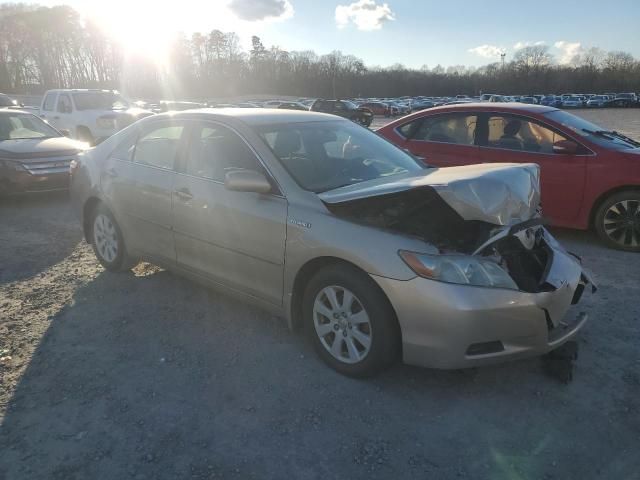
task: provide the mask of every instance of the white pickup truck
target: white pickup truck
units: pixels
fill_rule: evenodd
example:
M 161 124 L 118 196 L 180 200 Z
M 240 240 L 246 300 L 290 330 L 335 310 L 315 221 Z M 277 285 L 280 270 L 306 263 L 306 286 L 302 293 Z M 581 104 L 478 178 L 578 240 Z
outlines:
M 39 111 L 39 115 L 54 127 L 72 138 L 86 142 L 92 145 L 96 144 L 137 120 L 153 114 L 149 111 L 137 108 L 131 108 L 129 102 L 122 97 L 117 91 L 111 90 L 85 89 L 59 89 L 47 91 L 43 98 Z

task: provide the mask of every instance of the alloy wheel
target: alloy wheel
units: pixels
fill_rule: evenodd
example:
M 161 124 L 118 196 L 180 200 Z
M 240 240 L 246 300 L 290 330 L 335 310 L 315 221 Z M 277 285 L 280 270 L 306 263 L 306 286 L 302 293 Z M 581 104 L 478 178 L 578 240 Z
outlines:
M 604 233 L 614 242 L 624 247 L 636 247 L 640 246 L 640 200 L 623 200 L 609 207 L 604 216 L 603 223 Z
M 358 298 L 346 288 L 338 286 L 327 286 L 316 295 L 313 307 L 313 319 L 315 330 L 324 348 L 337 360 L 344 363 L 352 364 L 357 363 L 365 359 L 370 350 L 372 342 L 372 329 L 369 317 L 364 307 Z
M 95 245 L 97 250 L 100 255 L 106 262 L 110 263 L 114 262 L 117 257 L 119 248 L 117 231 L 115 226 L 111 220 L 107 215 L 100 213 L 94 218 L 93 232 Z

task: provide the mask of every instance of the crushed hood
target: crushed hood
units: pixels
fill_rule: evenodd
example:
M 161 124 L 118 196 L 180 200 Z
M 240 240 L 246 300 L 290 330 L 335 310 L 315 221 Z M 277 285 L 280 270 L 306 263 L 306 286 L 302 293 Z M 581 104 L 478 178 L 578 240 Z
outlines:
M 504 164 L 484 164 L 434 169 L 429 169 L 419 173 L 404 174 L 360 183 L 318 194 L 321 200 L 330 205 L 335 205 L 368 198 L 393 194 L 409 190 L 430 187 L 454 210 L 465 220 L 476 220 L 498 225 L 513 225 L 533 218 L 540 203 L 539 168 L 536 164 Z

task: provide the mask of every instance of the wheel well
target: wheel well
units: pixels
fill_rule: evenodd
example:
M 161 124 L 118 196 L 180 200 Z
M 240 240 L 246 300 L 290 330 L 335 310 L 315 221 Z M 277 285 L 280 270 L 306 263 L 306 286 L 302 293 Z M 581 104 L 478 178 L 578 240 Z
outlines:
M 361 268 L 354 264 L 345 260 L 335 257 L 318 257 L 307 262 L 298 272 L 294 281 L 291 305 L 291 325 L 294 331 L 300 330 L 303 324 L 302 307 L 302 303 L 305 287 L 313 276 L 319 271 L 327 266 L 336 265 L 343 265 L 357 270 L 368 276 L 369 274 Z M 395 310 L 383 290 L 376 284 L 376 286 L 389 304 L 394 314 L 396 323 L 400 331 Z
M 86 242 L 91 244 L 91 216 L 95 209 L 101 202 L 98 198 L 94 197 L 90 197 L 85 203 L 83 209 L 83 213 L 82 217 L 83 221 L 83 230 Z
M 76 137 L 78 137 L 82 131 L 86 132 L 87 135 L 88 133 L 89 138 L 93 139 L 93 134 L 90 128 L 84 125 L 78 125 L 76 128 Z
M 597 198 L 592 207 L 590 212 L 589 221 L 589 227 L 592 228 L 594 227 L 595 217 L 598 210 L 603 203 L 611 196 L 621 192 L 628 191 L 633 191 L 640 192 L 640 186 L 636 185 L 629 185 L 627 186 L 622 186 L 614 188 L 602 194 Z

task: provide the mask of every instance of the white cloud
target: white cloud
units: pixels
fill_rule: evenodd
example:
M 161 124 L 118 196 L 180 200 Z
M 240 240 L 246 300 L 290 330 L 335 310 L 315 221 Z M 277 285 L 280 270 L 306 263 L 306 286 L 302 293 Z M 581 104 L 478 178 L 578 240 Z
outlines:
M 335 10 L 335 19 L 336 23 L 339 28 L 345 28 L 351 21 L 360 30 L 368 31 L 371 30 L 377 30 L 381 28 L 385 22 L 395 20 L 395 15 L 392 11 L 387 3 L 378 5 L 375 0 L 360 0 L 348 5 L 338 5 Z
M 546 41 L 527 42 L 519 41 L 513 47 L 514 50 L 519 50 L 527 47 L 534 46 L 542 46 L 546 45 Z
M 498 57 L 505 52 L 504 48 L 493 45 L 486 44 L 469 49 L 468 52 L 469 52 L 485 58 L 494 58 Z
M 582 47 L 581 43 L 577 42 L 557 41 L 554 45 L 556 49 L 560 50 L 560 54 L 558 56 L 558 62 L 561 64 L 566 64 L 571 62 L 574 57 L 582 52 Z
M 240 19 L 248 21 L 255 21 L 281 19 L 290 18 L 294 14 L 293 7 L 288 0 L 231 0 L 227 7 Z

